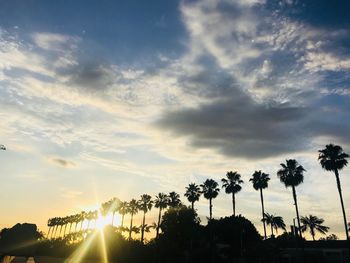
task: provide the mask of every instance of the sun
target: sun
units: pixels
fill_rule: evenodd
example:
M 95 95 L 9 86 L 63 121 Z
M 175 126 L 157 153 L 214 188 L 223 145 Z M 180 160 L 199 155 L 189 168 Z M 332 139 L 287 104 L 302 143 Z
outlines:
M 100 213 L 96 221 L 96 225 L 95 228 L 101 230 L 107 225 L 111 223 L 112 218 L 109 216 L 102 216 Z

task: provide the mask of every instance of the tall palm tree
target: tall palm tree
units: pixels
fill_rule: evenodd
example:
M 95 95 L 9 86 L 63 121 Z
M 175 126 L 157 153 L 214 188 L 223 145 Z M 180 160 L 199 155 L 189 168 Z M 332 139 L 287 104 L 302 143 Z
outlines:
M 85 211 L 82 211 L 79 215 L 79 222 L 81 223 L 80 227 L 80 231 L 82 231 L 83 224 L 86 218 L 86 214 L 87 215 Z
M 59 224 L 59 219 L 58 217 L 54 217 L 53 219 L 54 231 L 52 233 L 51 238 L 57 237 L 56 236 L 57 231 Z
M 115 213 L 118 212 L 119 206 L 121 202 L 118 198 L 115 197 L 113 198 L 109 201 L 110 203 L 109 209 L 112 214 L 112 221 L 111 225 L 113 226 L 114 223 Z
M 146 213 L 152 209 L 153 203 L 152 198 L 151 196 L 147 194 L 143 194 L 142 196 L 141 194 L 141 198 L 139 201 L 139 210 L 143 212 L 143 217 L 142 224 L 140 230 L 141 228 L 141 243 L 143 243 L 144 237 L 145 228 L 146 226 L 145 221 L 145 217 Z
M 159 193 L 155 196 L 155 200 L 154 203 L 156 208 L 159 208 L 158 222 L 156 230 L 156 237 L 158 237 L 159 233 L 160 226 L 161 220 L 161 216 L 162 210 L 167 208 L 169 199 L 168 200 L 168 196 L 164 193 Z
M 71 228 L 74 221 L 74 215 L 71 215 L 69 216 L 68 217 L 69 228 L 68 232 L 70 235 L 71 231 Z
M 263 220 L 267 222 L 265 223 L 268 225 L 270 225 L 271 229 L 271 237 L 275 236 L 274 235 L 273 229 L 275 229 L 277 234 L 278 228 L 285 230 L 286 230 L 286 226 L 282 217 L 280 216 L 276 216 L 272 214 L 265 213 L 264 218 Z
M 63 225 L 64 227 L 65 222 L 65 218 L 64 217 L 60 217 L 58 221 L 59 227 L 60 225 L 59 235 L 58 235 L 60 238 L 61 234 Z
M 138 211 L 138 209 L 139 205 L 137 200 L 133 199 L 129 202 L 128 206 L 128 210 L 131 216 L 130 221 L 129 236 L 129 240 L 131 240 L 131 236 L 133 229 L 133 219 L 134 213 L 135 215 Z
M 243 183 L 243 180 L 241 180 L 241 175 L 236 172 L 229 171 L 228 173 L 227 171 L 226 177 L 221 180 L 223 184 L 222 187 L 225 188 L 225 192 L 228 194 L 232 194 L 233 215 L 234 217 L 235 215 L 235 194 L 239 192 L 239 191 L 243 188 L 239 185 Z
M 74 232 L 77 232 L 77 228 L 78 224 L 80 221 L 80 214 L 75 214 L 74 217 L 74 224 L 75 222 Z
M 121 216 L 122 214 L 121 225 L 120 227 L 123 228 L 124 222 L 124 218 L 125 216 L 128 212 L 128 202 L 124 201 L 125 202 L 121 202 L 118 209 L 118 212 Z
M 180 195 L 177 193 L 173 191 L 168 194 L 169 201 L 168 199 L 168 206 L 172 208 L 179 207 L 181 204 Z
M 301 217 L 301 223 L 303 224 L 301 228 L 301 231 L 305 232 L 308 228 L 309 229 L 313 239 L 315 242 L 315 232 L 317 231 L 323 234 L 325 234 L 328 232 L 329 228 L 329 227 L 321 225 L 324 223 L 324 219 L 320 218 L 317 217 L 317 216 L 310 215 L 305 217 Z
M 49 218 L 47 223 L 48 229 L 47 237 L 49 240 L 50 233 L 53 228 L 54 224 L 53 226 L 53 218 Z
M 260 171 L 255 171 L 249 181 L 251 181 L 253 184 L 254 189 L 258 191 L 259 189 L 260 193 L 261 202 L 262 210 L 262 218 L 263 224 L 264 234 L 265 240 L 267 236 L 266 233 L 266 227 L 264 217 L 265 214 L 264 207 L 263 191 L 262 190 L 268 187 L 268 181 L 270 180 L 269 175 L 264 173 L 259 170 Z
M 212 217 L 212 199 L 214 199 L 217 197 L 220 190 L 219 186 L 218 188 L 218 184 L 215 180 L 211 179 L 207 179 L 204 183 L 200 185 L 202 189 L 202 192 L 204 196 L 208 201 L 209 199 L 209 218 L 211 221 Z
M 303 174 L 305 170 L 301 165 L 299 165 L 297 161 L 293 159 L 288 159 L 290 160 L 286 160 L 286 164 L 281 163 L 282 169 L 278 170 L 277 174 L 280 180 L 285 186 L 286 187 L 292 187 L 293 198 L 296 211 L 297 218 L 298 224 L 298 228 L 300 237 L 302 237 L 301 231 L 299 212 L 298 207 L 296 190 L 296 186 L 297 186 L 303 182 L 304 175 Z
M 334 172 L 336 179 L 337 186 L 340 198 L 341 206 L 342 210 L 345 229 L 346 235 L 347 240 L 349 240 L 349 231 L 347 227 L 347 222 L 343 199 L 342 194 L 341 184 L 339 176 L 339 170 L 341 170 L 346 166 L 348 162 L 345 158 L 349 158 L 349 155 L 343 151 L 342 147 L 337 145 L 329 144 L 327 144 L 325 149 L 319 150 L 319 156 L 318 158 L 323 169 Z
M 199 200 L 201 193 L 202 195 L 200 187 L 194 183 L 190 183 L 186 188 L 186 192 L 185 192 L 184 196 L 187 197 L 188 201 L 191 203 L 191 207 L 194 212 L 194 203 Z

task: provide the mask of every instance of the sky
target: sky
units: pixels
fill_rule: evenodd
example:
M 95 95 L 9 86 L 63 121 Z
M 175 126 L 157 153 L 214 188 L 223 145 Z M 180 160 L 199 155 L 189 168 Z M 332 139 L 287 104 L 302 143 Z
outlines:
M 119 1 L 95 0 L 77 1 L 0 0 L 0 143 L 8 148 L 0 153 L 0 208 L 1 212 L 0 227 L 8 227 L 18 222 L 33 222 L 46 232 L 47 218 L 72 214 L 92 209 L 115 196 L 123 200 L 138 198 L 140 194 L 177 191 L 185 204 L 185 187 L 192 182 L 199 184 L 210 178 L 220 181 L 228 171 L 238 171 L 244 180 L 243 189 L 236 197 L 238 213 L 248 218 L 262 231 L 259 193 L 253 189 L 249 179 L 255 170 L 261 170 L 271 176 L 269 188 L 264 191 L 266 211 L 283 217 L 287 226 L 291 225 L 295 216 L 291 190 L 280 183 L 276 173 L 285 159 L 296 159 L 306 170 L 303 184 L 297 187 L 300 215 L 312 214 L 324 219 L 331 232 L 344 239 L 341 209 L 334 174 L 322 170 L 318 162 L 318 151 L 329 143 L 340 144 L 346 153 L 350 153 L 350 7 L 350 1 L 303 0 L 180 0 Z M 214 201 L 213 216 L 218 217 L 231 215 L 231 198 L 223 190 Z M 345 208 L 350 219 L 350 167 L 341 170 L 341 178 Z M 202 219 L 208 216 L 208 201 L 203 198 L 195 205 Z M 147 220 L 156 221 L 155 209 Z

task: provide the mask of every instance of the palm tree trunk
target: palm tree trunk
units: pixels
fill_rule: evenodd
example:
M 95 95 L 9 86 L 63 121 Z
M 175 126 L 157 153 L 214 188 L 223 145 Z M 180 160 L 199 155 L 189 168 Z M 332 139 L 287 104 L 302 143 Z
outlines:
M 83 223 L 84 219 L 83 221 L 82 219 L 80 227 L 80 231 L 82 231 Z
M 191 207 L 194 213 L 194 202 L 195 201 L 191 202 Z
M 70 221 L 69 231 L 68 229 L 68 234 L 72 233 L 71 232 L 71 228 L 73 223 L 71 222 Z
M 113 226 L 115 214 L 115 212 L 113 212 L 112 215 L 112 226 Z
M 273 226 L 271 223 L 271 237 L 274 237 Z
M 61 234 L 63 225 L 60 226 L 59 236 L 60 238 Z
M 133 213 L 131 213 L 130 227 L 129 232 L 129 242 L 131 240 L 131 236 L 133 223 Z
M 142 224 L 141 235 L 141 243 L 143 243 L 144 235 L 145 220 L 145 214 L 146 214 L 144 211 Z
M 57 226 L 56 224 L 55 229 L 53 233 L 53 236 L 56 237 L 57 230 L 58 228 L 58 224 Z
M 158 224 L 157 226 L 156 233 L 156 239 L 158 237 L 159 233 L 160 224 L 161 216 L 161 208 L 159 208 Z
M 75 228 L 74 232 L 77 232 L 77 228 L 78 222 L 76 220 L 75 224 Z
M 233 191 L 232 194 L 232 199 L 233 211 L 233 215 L 235 218 L 235 195 Z
M 122 214 L 121 227 L 123 227 L 124 219 L 125 214 Z
M 297 219 L 298 225 L 298 232 L 301 238 L 302 238 L 301 228 L 300 224 L 300 220 L 298 208 L 297 199 L 296 191 L 294 186 L 292 186 L 293 195 L 294 203 L 296 210 Z
M 211 221 L 212 217 L 212 198 L 209 198 L 209 213 L 210 217 L 209 217 Z
M 339 194 L 341 203 L 342 210 L 344 223 L 346 236 L 347 240 L 349 240 L 349 231 L 347 225 L 346 212 L 345 214 L 344 204 L 343 200 L 342 193 L 341 185 L 338 171 L 339 170 L 335 169 L 335 173 L 337 184 Z
M 266 227 L 265 222 L 264 218 L 265 220 L 264 206 L 264 202 L 262 188 L 260 188 L 261 206 L 262 204 L 262 218 L 263 222 L 264 234 L 265 240 L 267 236 L 266 235 Z
M 63 232 L 63 236 L 65 236 L 66 230 L 68 224 L 65 224 L 64 231 Z
M 49 238 L 51 227 L 48 228 L 47 238 Z

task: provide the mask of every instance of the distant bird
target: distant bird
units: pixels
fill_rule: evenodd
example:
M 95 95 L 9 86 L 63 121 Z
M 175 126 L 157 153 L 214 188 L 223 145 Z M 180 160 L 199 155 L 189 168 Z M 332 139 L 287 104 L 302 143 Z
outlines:
M 6 150 L 6 148 L 2 143 L 0 146 L 0 150 Z

